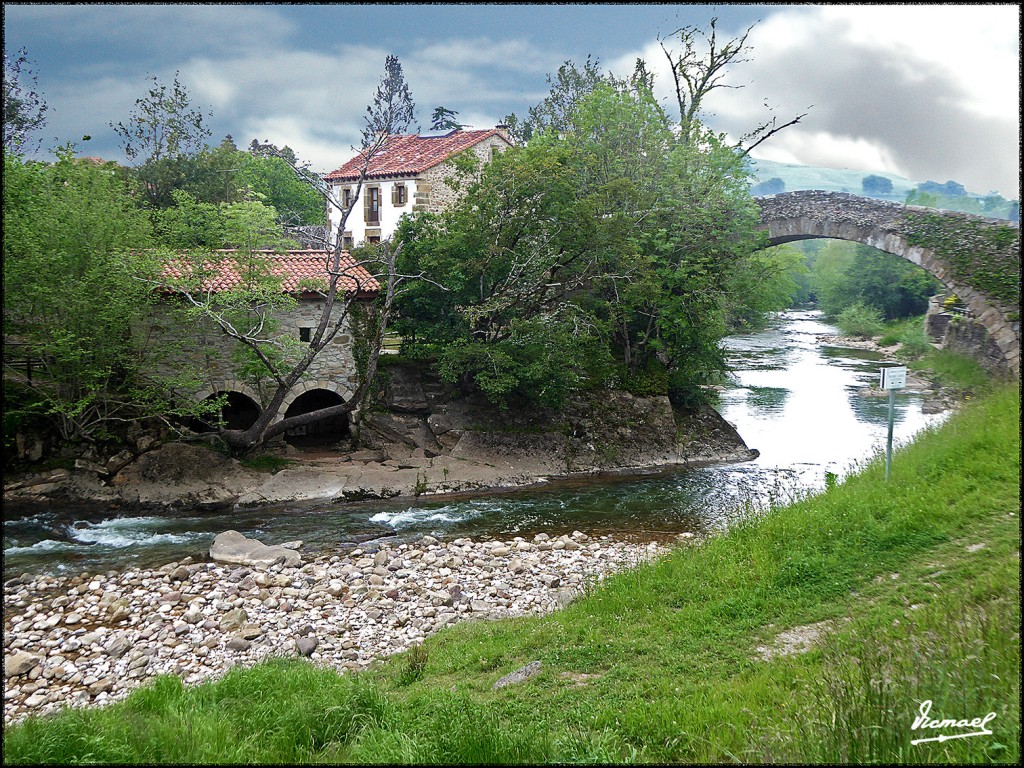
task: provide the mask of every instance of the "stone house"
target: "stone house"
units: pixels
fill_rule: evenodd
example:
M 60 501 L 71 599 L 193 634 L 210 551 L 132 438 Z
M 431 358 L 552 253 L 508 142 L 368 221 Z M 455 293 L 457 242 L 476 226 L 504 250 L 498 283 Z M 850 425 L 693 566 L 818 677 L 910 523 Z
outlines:
M 211 321 L 203 321 L 193 328 L 186 354 L 202 373 L 203 386 L 189 395 L 198 401 L 226 393 L 228 401 L 222 415 L 229 428 L 246 428 L 254 422 L 273 393 L 273 386 L 240 374 L 237 356 L 240 345 Z M 293 250 L 283 252 L 261 251 L 254 254 L 267 264 L 271 273 L 281 278 L 283 291 L 296 298 L 295 307 L 274 316 L 279 336 L 290 337 L 300 344 L 311 341 L 325 304 L 324 295 L 315 289 L 318 284 L 326 287 L 328 264 L 332 254 L 325 250 Z M 277 420 L 347 401 L 352 395 L 358 382 L 353 350 L 353 336 L 349 318 L 345 318 L 342 329 L 331 343 L 320 352 L 302 379 L 287 396 Z M 344 294 L 358 301 L 372 301 L 379 288 L 378 282 L 346 253 L 343 257 L 338 299 L 332 311 L 333 318 L 341 317 Z M 244 270 L 237 251 L 223 250 L 216 253 L 224 259 L 205 270 L 199 293 L 214 295 L 238 286 Z M 309 427 L 310 433 L 347 435 L 348 421 L 343 418 L 334 422 L 322 422 Z M 180 266 L 168 265 L 165 273 L 172 278 L 184 278 L 186 270 Z M 300 437 L 299 433 L 289 433 L 289 437 Z
M 350 214 L 343 234 L 345 247 L 387 239 L 394 233 L 403 214 L 420 211 L 439 212 L 456 199 L 456 192 L 444 182 L 454 174 L 453 157 L 468 150 L 485 162 L 511 145 L 506 127 L 500 125 L 492 130 L 456 130 L 440 135 L 392 135 L 370 164 L 359 200 Z M 336 202 L 350 209 L 361 168 L 361 155 L 357 155 L 340 168 L 323 176 Z M 342 214 L 333 204 L 329 209 L 329 237 L 334 239 Z

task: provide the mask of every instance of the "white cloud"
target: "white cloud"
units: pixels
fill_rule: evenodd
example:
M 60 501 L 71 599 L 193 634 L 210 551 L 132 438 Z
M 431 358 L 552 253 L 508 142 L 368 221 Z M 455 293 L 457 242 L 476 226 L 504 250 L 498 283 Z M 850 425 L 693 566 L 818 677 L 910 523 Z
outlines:
M 705 104 L 709 124 L 734 136 L 742 135 L 770 117 L 763 104 L 768 100 L 782 124 L 813 105 L 801 124 L 784 130 L 759 147 L 759 156 L 807 165 L 823 165 L 898 173 L 920 181 L 957 179 L 973 191 L 997 189 L 1010 198 L 1019 196 L 1019 9 L 1015 6 L 773 6 L 763 22 L 755 26 L 747 41 L 752 48 L 751 61 L 734 66 L 723 82 L 738 87 L 717 89 Z M 628 54 L 611 63 L 618 74 L 629 71 L 637 55 L 645 59 L 656 74 L 656 93 L 673 116 L 677 111 L 670 70 L 657 43 L 653 41 L 637 54 Z M 718 29 L 719 43 L 745 31 Z
M 450 71 L 496 67 L 506 70 L 545 75 L 549 70 L 547 62 L 551 52 L 539 49 L 520 39 L 495 40 L 488 38 L 462 39 L 457 38 L 435 42 L 413 52 L 413 57 L 418 63 L 431 65 Z
M 899 166 L 889 148 L 877 140 L 864 137 L 836 136 L 826 132 L 794 131 L 778 133 L 776 139 L 751 151 L 754 157 L 778 162 L 810 165 L 831 168 L 847 168 L 884 171 L 906 177 L 907 171 Z

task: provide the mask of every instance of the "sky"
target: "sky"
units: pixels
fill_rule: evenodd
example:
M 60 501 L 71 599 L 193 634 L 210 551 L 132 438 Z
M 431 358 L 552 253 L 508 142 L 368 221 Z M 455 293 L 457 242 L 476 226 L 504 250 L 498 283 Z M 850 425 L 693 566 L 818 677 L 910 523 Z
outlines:
M 289 146 L 317 172 L 335 170 L 354 154 L 366 109 L 381 78 L 387 54 L 398 56 L 417 107 L 417 123 L 427 132 L 435 106 L 457 111 L 460 122 L 475 128 L 491 128 L 511 112 L 523 116 L 548 93 L 547 76 L 568 60 L 581 64 L 592 55 L 606 71 L 625 77 L 641 57 L 655 75 L 655 92 L 670 115 L 676 112 L 672 79 L 659 39 L 671 47 L 674 31 L 687 25 L 703 29 L 716 17 L 719 42 L 748 33 L 749 60 L 734 66 L 706 104 L 705 121 L 736 140 L 775 114 L 781 124 L 806 111 L 808 115 L 755 149 L 752 156 L 781 162 L 897 174 L 916 181 L 959 181 L 972 192 L 1020 197 L 1020 7 L 1016 4 L 753 5 L 639 4 L 36 4 L 4 3 L 4 49 L 10 55 L 25 48 L 47 107 L 48 126 L 40 133 L 45 150 L 73 140 L 80 154 L 123 161 L 119 140 L 110 125 L 127 120 L 154 77 L 169 85 L 177 74 L 197 106 L 208 112 L 213 144 L 229 133 L 243 149 L 253 138 Z

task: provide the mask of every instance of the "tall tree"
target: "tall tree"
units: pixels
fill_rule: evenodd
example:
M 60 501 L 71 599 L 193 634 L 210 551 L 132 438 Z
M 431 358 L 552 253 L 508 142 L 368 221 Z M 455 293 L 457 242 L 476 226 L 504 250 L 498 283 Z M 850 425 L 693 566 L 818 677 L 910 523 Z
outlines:
M 687 142 L 694 138 L 694 128 L 699 125 L 706 100 L 713 91 L 724 88 L 731 89 L 743 87 L 726 83 L 725 78 L 730 67 L 750 61 L 751 47 L 746 40 L 756 24 L 749 27 L 740 35 L 722 42 L 717 35 L 718 18 L 712 18 L 707 31 L 692 25 L 681 27 L 667 37 L 677 42 L 668 43 L 659 35 L 658 42 L 671 68 L 679 115 L 679 128 L 682 141 Z M 808 114 L 805 112 L 780 125 L 777 116 L 773 116 L 742 137 L 737 148 L 745 155 L 772 136 L 785 128 L 798 123 Z
M 48 106 L 37 91 L 37 78 L 32 69 L 25 49 L 20 49 L 13 59 L 4 50 L 3 97 L 3 146 L 5 153 L 17 156 L 27 154 L 31 146 L 30 136 L 45 125 Z
M 122 149 L 129 162 L 133 163 L 145 197 L 153 206 L 162 207 L 171 204 L 170 192 L 174 189 L 182 187 L 192 174 L 196 154 L 206 147 L 206 141 L 211 133 L 204 121 L 210 115 L 193 106 L 189 94 L 176 71 L 172 85 L 162 84 L 156 76 L 148 78 L 153 83 L 146 96 L 136 100 L 134 109 L 127 121 L 109 124 L 120 138 Z
M 514 113 L 504 117 L 504 122 L 509 128 L 510 135 L 522 143 L 529 141 L 534 134 L 550 129 L 557 131 L 564 129 L 568 118 L 582 98 L 589 94 L 598 83 L 607 81 L 606 77 L 601 73 L 598 59 L 588 56 L 581 69 L 572 61 L 565 61 L 554 75 L 548 74 L 549 94 L 538 104 L 529 109 L 526 118 L 520 119 Z
M 27 163 L 8 157 L 3 164 L 3 250 L 5 350 L 5 410 L 18 409 L 50 419 L 61 437 L 96 440 L 124 425 L 144 417 L 196 412 L 192 404 L 175 402 L 174 389 L 194 383 L 189 366 L 177 365 L 177 375 L 161 375 L 162 364 L 174 356 L 173 344 L 158 343 L 150 334 L 157 298 L 149 286 L 160 266 L 145 248 L 152 243 L 147 215 L 136 206 L 115 164 L 99 164 L 74 158 L 71 148 L 63 148 L 55 164 Z
M 677 403 L 691 401 L 702 382 L 722 365 L 717 343 L 725 329 L 723 297 L 732 266 L 754 247 L 756 218 L 742 157 L 706 132 L 694 143 L 681 143 L 643 76 L 624 81 L 604 76 L 583 94 L 565 83 L 583 84 L 567 65 L 544 104 L 547 121 L 527 144 L 508 150 L 482 169 L 463 200 L 442 215 L 405 222 L 405 271 L 426 271 L 448 291 L 423 281 L 402 298 L 400 328 L 405 337 L 438 353 L 443 377 L 480 390 L 500 405 L 513 396 L 556 407 L 575 389 L 656 378 Z
M 893 187 L 892 181 L 885 177 L 876 174 L 872 174 L 862 178 L 862 190 L 867 195 L 884 195 L 891 194 Z
M 450 110 L 442 106 L 437 106 L 434 111 L 431 118 L 431 130 L 439 131 L 444 130 L 460 130 L 466 126 L 457 121 L 458 111 Z

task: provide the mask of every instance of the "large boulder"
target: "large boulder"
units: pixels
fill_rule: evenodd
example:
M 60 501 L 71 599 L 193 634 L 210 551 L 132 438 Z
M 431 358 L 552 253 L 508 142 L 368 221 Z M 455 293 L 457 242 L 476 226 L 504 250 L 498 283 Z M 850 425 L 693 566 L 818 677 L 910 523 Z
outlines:
M 216 562 L 245 565 L 264 568 L 280 563 L 288 567 L 296 567 L 301 565 L 301 556 L 297 551 L 278 545 L 267 545 L 255 539 L 251 539 L 234 530 L 229 530 L 217 535 L 210 549 L 210 557 Z
M 385 396 L 388 410 L 399 413 L 411 413 L 424 414 L 429 413 L 430 407 L 422 385 L 421 375 L 419 369 L 409 368 L 393 367 L 389 369 Z

